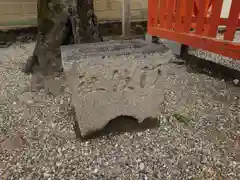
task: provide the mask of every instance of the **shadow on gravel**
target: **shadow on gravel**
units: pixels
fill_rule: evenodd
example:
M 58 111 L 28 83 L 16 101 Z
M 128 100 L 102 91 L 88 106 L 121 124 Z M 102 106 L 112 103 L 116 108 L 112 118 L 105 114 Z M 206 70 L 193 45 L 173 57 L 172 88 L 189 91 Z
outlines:
M 76 137 L 84 141 L 85 140 L 100 138 L 101 137 L 110 135 L 110 134 L 114 136 L 122 134 L 128 132 L 132 133 L 135 132 L 140 132 L 144 131 L 148 129 L 154 129 L 159 127 L 159 120 L 152 118 L 145 119 L 142 123 L 138 123 L 137 120 L 131 117 L 125 116 L 121 116 L 112 120 L 101 130 L 91 134 L 88 136 L 83 138 L 81 135 L 80 130 L 80 129 L 76 120 L 75 119 L 74 128 L 76 135 Z
M 205 74 L 212 77 L 217 78 L 221 80 L 224 79 L 224 81 L 233 84 L 233 79 L 240 79 L 240 71 L 235 70 L 213 62 L 203 59 L 199 58 L 195 56 L 191 55 L 187 54 L 189 55 L 184 55 L 183 59 L 186 61 L 186 66 L 187 64 L 188 69 L 187 69 L 189 73 Z M 240 84 L 238 85 L 239 87 L 240 85 Z

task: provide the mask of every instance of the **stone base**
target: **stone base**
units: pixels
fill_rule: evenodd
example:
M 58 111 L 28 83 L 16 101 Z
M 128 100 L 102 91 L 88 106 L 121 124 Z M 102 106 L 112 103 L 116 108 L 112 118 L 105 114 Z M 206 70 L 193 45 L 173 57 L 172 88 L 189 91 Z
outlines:
M 188 47 L 186 45 L 178 43 L 174 41 L 168 40 L 164 40 L 164 42 L 168 48 L 170 48 L 173 54 L 180 58 L 182 58 L 187 52 L 188 54 Z
M 62 57 L 67 80 L 72 96 L 72 104 L 76 112 L 77 119 L 81 134 L 83 137 L 88 135 L 103 128 L 113 119 L 119 116 L 131 116 L 135 118 L 140 122 L 149 117 L 156 117 L 160 115 L 159 107 L 164 98 L 161 86 L 161 65 L 169 62 L 173 55 L 164 47 L 160 45 L 151 45 L 140 40 L 130 41 L 126 41 L 116 41 L 81 45 L 77 45 L 62 47 Z M 157 51 L 159 53 L 153 53 Z

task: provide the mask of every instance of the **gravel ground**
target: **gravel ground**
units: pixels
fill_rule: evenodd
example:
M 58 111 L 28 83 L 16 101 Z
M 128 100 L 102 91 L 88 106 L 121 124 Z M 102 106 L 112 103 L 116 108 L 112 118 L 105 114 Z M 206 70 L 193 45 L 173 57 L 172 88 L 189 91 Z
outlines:
M 69 104 L 69 92 L 67 86 L 64 93 L 56 97 L 51 96 L 43 92 L 30 92 L 28 82 L 30 77 L 25 75 L 19 71 L 20 66 L 33 51 L 34 43 L 27 44 L 15 44 L 8 48 L 0 49 L 0 142 L 1 146 L 0 153 L 0 177 L 4 180 L 33 180 L 42 179 L 51 180 L 108 179 L 140 179 L 168 179 L 177 180 L 194 179 L 235 180 L 240 179 L 240 104 L 240 91 L 236 81 L 232 84 L 207 75 L 187 72 L 185 68 L 180 68 L 186 65 L 173 64 L 169 65 L 173 71 L 185 73 L 189 79 L 184 79 L 179 83 L 186 82 L 191 83 L 196 97 L 188 97 L 187 94 L 181 95 L 169 89 L 166 96 L 166 103 L 169 107 L 174 106 L 175 100 L 181 96 L 189 102 L 175 113 L 171 108 L 165 109 L 163 103 L 163 114 L 159 119 L 160 127 L 139 132 L 128 132 L 117 135 L 108 135 L 84 141 L 75 138 L 75 133 L 73 127 L 74 117 Z M 169 74 L 170 78 L 176 77 Z
M 240 71 L 240 60 L 237 61 L 231 58 L 226 57 L 210 52 L 204 51 L 197 49 L 199 50 L 190 50 L 189 53 L 194 55 L 200 58 L 202 58 L 212 62 L 217 63 L 230 68 L 233 69 Z M 237 31 L 235 34 L 234 42 L 240 42 L 240 31 Z M 218 34 L 218 39 L 223 39 L 224 36 L 222 34 Z

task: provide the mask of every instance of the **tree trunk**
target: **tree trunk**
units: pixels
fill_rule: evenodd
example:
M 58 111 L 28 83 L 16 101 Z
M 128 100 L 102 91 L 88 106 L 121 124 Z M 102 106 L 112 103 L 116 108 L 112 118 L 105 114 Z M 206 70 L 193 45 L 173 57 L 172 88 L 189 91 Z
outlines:
M 92 2 L 88 0 L 67 0 L 63 1 L 59 0 L 38 0 L 37 6 L 38 22 L 38 30 L 37 39 L 34 51 L 32 56 L 28 59 L 24 69 L 22 70 L 26 73 L 40 73 L 44 76 L 48 75 L 52 73 L 62 71 L 61 57 L 60 46 L 63 44 L 67 44 L 85 42 L 91 42 L 102 41 L 102 38 L 99 32 L 97 19 L 94 13 Z

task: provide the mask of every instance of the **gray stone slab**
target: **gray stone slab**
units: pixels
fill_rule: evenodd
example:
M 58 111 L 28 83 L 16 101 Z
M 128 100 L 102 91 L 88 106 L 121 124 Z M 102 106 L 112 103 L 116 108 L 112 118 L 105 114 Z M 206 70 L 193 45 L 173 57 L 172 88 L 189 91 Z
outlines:
M 132 40 L 112 40 L 104 42 L 98 43 L 78 44 L 65 46 L 61 46 L 61 54 L 64 67 L 66 71 L 71 66 L 73 62 L 78 62 L 84 59 L 85 58 L 92 57 L 96 57 L 96 55 L 99 59 L 103 59 L 108 56 L 116 56 L 132 54 L 132 53 L 137 54 L 146 54 L 153 53 L 157 52 L 162 53 L 168 50 L 167 48 L 161 45 L 152 43 L 150 44 L 144 40 L 140 39 L 136 39 Z
M 125 54 L 129 49 L 124 47 L 124 42 L 117 42 L 110 44 L 107 43 L 92 50 L 85 51 L 83 57 L 80 52 L 87 47 L 79 48 L 82 45 L 65 47 L 62 50 L 62 55 L 63 63 L 65 66 L 66 77 L 72 96 L 72 104 L 75 109 L 77 119 L 81 134 L 83 137 L 101 129 L 113 119 L 122 115 L 135 117 L 140 122 L 149 117 L 156 117 L 160 115 L 159 107 L 164 98 L 161 86 L 162 76 L 161 76 L 164 71 L 161 67 L 164 63 L 168 63 L 173 56 L 172 53 L 159 45 L 155 46 L 155 50 L 150 48 L 154 46 L 145 45 L 139 41 L 138 48 L 131 49 L 131 54 L 127 55 Z M 105 57 L 103 58 L 98 54 L 97 48 L 104 49 Z M 123 46 L 118 50 L 105 50 L 109 47 L 114 46 L 113 49 L 117 49 L 121 45 Z M 131 41 L 126 41 L 126 44 L 131 44 Z M 68 52 L 71 48 L 72 54 Z M 158 50 L 158 54 L 153 52 Z M 91 43 L 89 46 L 94 47 Z M 72 60 L 74 56 L 76 60 Z

